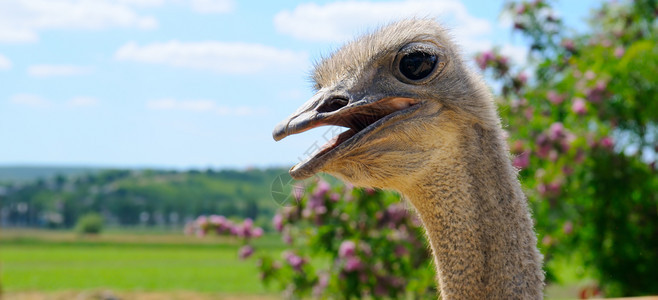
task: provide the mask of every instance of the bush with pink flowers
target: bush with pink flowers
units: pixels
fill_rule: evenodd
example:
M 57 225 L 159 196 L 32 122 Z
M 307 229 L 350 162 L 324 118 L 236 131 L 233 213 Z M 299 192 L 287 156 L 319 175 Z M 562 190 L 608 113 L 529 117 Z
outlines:
M 254 226 L 253 221 L 248 218 L 240 223 L 234 222 L 221 215 L 211 215 L 209 216 L 200 216 L 195 220 L 186 224 L 184 231 L 189 235 L 195 235 L 201 237 L 211 234 L 214 234 L 222 236 L 231 236 L 236 238 L 243 243 L 243 245 L 238 252 L 238 256 L 242 259 L 246 259 L 252 255 L 254 251 L 253 247 L 250 243 L 252 239 L 261 237 L 265 232 L 262 228 Z
M 400 201 L 398 196 L 392 193 L 368 189 L 354 189 L 348 186 L 339 185 L 332 187 L 325 181 L 321 180 L 307 188 L 307 193 L 297 199 L 299 205 L 281 208 L 273 220 L 273 224 L 289 247 L 280 257 L 263 256 L 260 260 L 261 277 L 267 284 L 275 284 L 293 298 L 310 296 L 336 298 L 365 297 L 383 298 L 422 297 L 434 297 L 436 293 L 431 259 L 419 221 Z
M 496 98 L 508 133 L 513 163 L 518 169 L 533 211 L 541 249 L 545 255 L 548 280 L 557 280 L 553 258 L 582 257 L 586 269 L 592 270 L 602 290 L 609 296 L 658 294 L 658 174 L 655 169 L 658 147 L 658 46 L 658 5 L 656 1 L 642 0 L 604 3 L 593 12 L 589 33 L 570 35 L 547 0 L 509 2 L 506 8 L 514 23 L 514 30 L 529 41 L 528 65 L 523 68 L 512 64 L 511 60 L 495 50 L 481 53 L 475 58 L 479 67 L 501 86 Z

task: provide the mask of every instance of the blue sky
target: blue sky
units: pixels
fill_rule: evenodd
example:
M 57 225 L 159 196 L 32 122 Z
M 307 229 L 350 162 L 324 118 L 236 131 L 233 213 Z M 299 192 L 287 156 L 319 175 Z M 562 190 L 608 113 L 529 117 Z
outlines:
M 455 37 L 467 55 L 497 44 L 517 61 L 524 61 L 523 39 L 510 33 L 509 24 L 498 16 L 504 1 L 413 0 L 383 1 L 242 1 L 219 0 L 2 0 L 0 7 L 0 165 L 77 165 L 129 167 L 187 168 L 226 167 L 237 168 L 293 165 L 315 143 L 323 144 L 328 129 L 322 128 L 275 143 L 271 137 L 272 127 L 312 95 L 308 76 L 313 62 L 353 37 L 392 20 L 414 15 L 436 17 L 453 30 Z M 597 1 L 559 1 L 556 8 L 568 25 L 576 30 L 584 30 L 584 18 Z

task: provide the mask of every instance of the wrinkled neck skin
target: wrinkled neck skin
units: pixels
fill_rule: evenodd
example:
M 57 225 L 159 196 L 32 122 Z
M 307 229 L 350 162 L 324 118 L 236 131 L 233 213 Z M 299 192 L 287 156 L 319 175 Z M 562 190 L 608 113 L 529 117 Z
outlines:
M 442 146 L 431 153 L 430 164 L 420 176 L 414 176 L 416 181 L 397 187 L 400 191 L 415 207 L 426 229 L 434 254 L 440 288 L 440 296 L 445 299 L 542 299 L 544 274 L 541 268 L 542 257 L 536 247 L 536 238 L 524 194 L 509 160 L 500 127 L 487 130 L 478 124 L 471 124 L 463 135 L 452 140 L 446 140 Z

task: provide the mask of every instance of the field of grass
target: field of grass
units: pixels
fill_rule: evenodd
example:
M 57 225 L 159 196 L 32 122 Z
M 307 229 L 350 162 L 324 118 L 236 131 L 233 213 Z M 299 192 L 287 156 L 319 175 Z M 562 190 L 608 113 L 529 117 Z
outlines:
M 98 236 L 79 236 L 72 232 L 58 231 L 3 229 L 0 233 L 0 258 L 1 266 L 0 277 L 5 299 L 186 299 L 277 299 L 279 294 L 276 290 L 265 288 L 260 281 L 255 258 L 241 260 L 236 256 L 240 245 L 235 239 L 215 237 L 199 238 L 182 235 L 179 231 L 125 230 L 110 230 Z M 548 299 L 573 299 L 582 287 L 592 283 L 575 274 L 581 271 L 574 267 L 582 264 L 577 261 L 553 261 L 559 264 L 561 282 L 572 282 L 566 286 L 549 286 L 546 290 Z M 258 251 L 268 251 L 276 256 L 285 248 L 277 235 L 265 236 L 254 243 Z
M 110 289 L 116 291 L 192 291 L 199 292 L 262 295 L 276 293 L 265 289 L 259 280 L 255 259 L 241 260 L 237 259 L 237 251 L 240 245 L 233 240 L 214 237 L 199 239 L 178 234 L 149 234 L 107 233 L 97 237 L 80 237 L 68 232 L 53 232 L 17 230 L 3 230 L 0 239 L 0 259 L 2 263 L 2 289 L 6 292 L 29 291 L 49 291 Z M 256 241 L 259 251 L 281 251 L 277 237 L 266 237 Z

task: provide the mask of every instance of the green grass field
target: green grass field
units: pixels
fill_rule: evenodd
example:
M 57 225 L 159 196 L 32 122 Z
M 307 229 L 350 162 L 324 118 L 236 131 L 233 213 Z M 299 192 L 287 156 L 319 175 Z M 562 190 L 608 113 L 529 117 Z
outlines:
M 215 237 L 198 238 L 183 235 L 177 232 L 156 232 L 149 230 L 109 231 L 95 237 L 81 237 L 72 232 L 33 230 L 1 230 L 0 235 L 0 253 L 2 289 L 7 299 L 104 299 L 97 294 L 109 290 L 120 299 L 250 299 L 277 298 L 279 294 L 275 289 L 266 289 L 259 280 L 256 258 L 241 260 L 236 256 L 240 245 L 235 239 Z M 562 282 L 573 282 L 567 286 L 549 286 L 546 291 L 548 299 L 568 299 L 576 296 L 579 288 L 587 284 L 588 280 L 578 280 L 576 274 L 578 262 L 558 261 Z M 254 242 L 257 250 L 277 255 L 284 249 L 279 236 L 266 236 Z
M 241 260 L 237 259 L 237 251 L 240 245 L 233 241 L 212 237 L 201 239 L 172 234 L 159 234 L 151 235 L 143 234 L 109 233 L 94 238 L 81 238 L 72 233 L 33 231 L 3 231 L 0 240 L 0 259 L 2 263 L 2 286 L 4 291 L 9 292 L 37 290 L 44 291 L 101 289 L 105 288 L 124 291 L 186 291 L 241 294 L 271 294 L 275 292 L 266 290 L 260 282 L 255 259 Z M 281 251 L 281 246 L 277 237 L 265 237 L 257 242 L 258 251 Z

